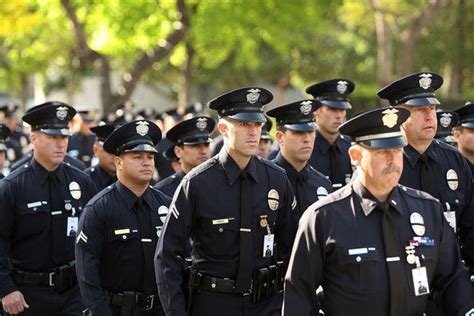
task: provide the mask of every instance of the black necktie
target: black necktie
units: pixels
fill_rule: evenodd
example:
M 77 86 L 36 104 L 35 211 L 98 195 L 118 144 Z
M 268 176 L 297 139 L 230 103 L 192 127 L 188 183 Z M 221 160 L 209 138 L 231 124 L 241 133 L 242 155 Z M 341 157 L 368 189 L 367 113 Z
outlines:
M 398 260 L 386 260 L 387 264 L 390 282 L 390 316 L 409 315 L 408 308 L 408 299 L 407 301 L 408 288 L 406 282 L 406 276 L 402 259 L 401 245 L 395 223 L 393 217 L 390 213 L 390 206 L 385 202 L 376 207 L 382 212 L 382 229 L 385 253 L 386 258 L 398 258 Z
M 305 211 L 309 204 L 307 199 L 305 186 L 306 184 L 307 178 L 303 172 L 299 173 L 296 179 L 296 189 L 297 200 L 301 214 Z
M 431 171 L 429 160 L 429 158 L 425 153 L 420 156 L 421 167 L 420 180 L 421 186 L 421 190 L 426 192 L 432 195 L 437 198 L 439 198 L 437 192 L 435 180 Z
M 239 265 L 236 283 L 236 291 L 244 293 L 249 291 L 251 282 L 253 270 L 253 253 L 252 224 L 252 217 L 251 198 L 252 194 L 247 172 L 243 171 L 240 176 L 241 180 L 240 205 L 240 252 Z
M 141 240 L 143 251 L 144 257 L 143 289 L 144 293 L 148 295 L 153 294 L 156 292 L 154 268 L 154 258 L 153 258 L 157 240 L 156 238 L 156 234 L 153 234 L 152 223 L 150 213 L 146 206 L 146 204 L 143 199 L 140 198 L 136 200 L 135 207 L 137 215 L 140 230 Z
M 51 258 L 55 265 L 59 265 L 63 263 L 64 259 L 64 250 L 63 244 L 65 237 L 66 233 L 63 229 L 67 226 L 64 222 L 62 214 L 55 212 L 62 212 L 63 208 L 61 204 L 61 192 L 59 180 L 55 172 L 50 172 L 48 176 L 49 194 L 49 203 L 51 211 L 51 237 L 50 244 L 51 254 Z
M 345 177 L 343 173 L 340 171 L 342 171 L 341 167 L 338 162 L 338 149 L 336 144 L 332 144 L 329 146 L 329 150 L 330 168 L 331 175 L 330 177 L 333 184 L 340 184 L 345 185 Z

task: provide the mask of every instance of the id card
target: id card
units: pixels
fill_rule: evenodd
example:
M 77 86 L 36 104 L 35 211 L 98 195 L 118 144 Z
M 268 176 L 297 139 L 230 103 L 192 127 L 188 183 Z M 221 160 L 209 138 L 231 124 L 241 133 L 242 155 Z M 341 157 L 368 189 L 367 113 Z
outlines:
M 456 216 L 454 211 L 445 211 L 443 213 L 450 226 L 453 228 L 454 232 L 456 232 Z
M 415 292 L 415 296 L 419 296 L 426 295 L 430 293 L 428 281 L 427 276 L 426 267 L 422 267 L 418 268 L 412 269 L 413 284 Z
M 66 232 L 67 237 L 76 237 L 77 232 L 78 228 L 78 217 L 68 217 L 67 223 Z
M 267 234 L 264 236 L 263 253 L 263 257 L 265 258 L 272 257 L 273 255 L 274 236 L 274 234 Z

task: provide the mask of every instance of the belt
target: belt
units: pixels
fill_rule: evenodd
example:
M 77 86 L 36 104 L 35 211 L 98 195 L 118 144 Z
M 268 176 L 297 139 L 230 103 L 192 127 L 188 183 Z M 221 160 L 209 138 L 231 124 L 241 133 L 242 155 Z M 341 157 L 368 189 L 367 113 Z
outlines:
M 159 305 L 159 299 L 157 294 L 147 295 L 143 293 L 139 292 L 126 291 L 122 293 L 114 293 L 107 291 L 106 292 L 108 295 L 110 300 L 110 304 L 117 307 L 124 307 L 124 305 L 133 305 L 129 307 L 136 307 L 140 308 L 144 310 L 152 310 L 155 306 Z
M 67 264 L 53 269 L 47 272 L 30 272 L 21 270 L 17 268 L 13 268 L 12 275 L 14 280 L 17 284 L 24 285 L 39 285 L 51 287 L 55 288 L 59 292 L 63 292 L 73 287 L 77 284 L 77 280 L 75 270 L 75 262 L 73 261 Z
M 248 295 L 252 293 L 253 283 L 252 279 L 251 284 L 249 291 L 245 293 L 237 292 L 235 288 L 236 280 L 229 279 L 225 278 L 220 278 L 203 275 L 198 272 L 198 279 L 199 279 L 197 287 L 202 290 L 214 291 L 223 293 L 236 294 Z

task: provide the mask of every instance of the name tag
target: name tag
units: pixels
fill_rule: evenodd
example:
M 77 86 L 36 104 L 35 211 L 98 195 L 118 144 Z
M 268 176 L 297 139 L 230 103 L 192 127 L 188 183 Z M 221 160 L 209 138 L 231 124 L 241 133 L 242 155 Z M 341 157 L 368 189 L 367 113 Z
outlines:
M 348 252 L 349 255 L 355 255 L 366 254 L 368 253 L 368 249 L 366 248 L 356 248 L 354 249 L 349 249 Z
M 37 207 L 42 205 L 42 202 L 40 201 L 36 201 L 38 202 L 28 203 L 27 206 L 28 208 L 32 208 Z
M 119 235 L 126 234 L 130 233 L 130 229 L 118 229 L 120 230 L 116 230 L 114 231 L 115 235 Z
M 226 218 L 222 219 L 218 219 L 212 220 L 212 224 L 215 225 L 224 224 L 228 224 L 230 220 L 232 220 L 235 218 Z

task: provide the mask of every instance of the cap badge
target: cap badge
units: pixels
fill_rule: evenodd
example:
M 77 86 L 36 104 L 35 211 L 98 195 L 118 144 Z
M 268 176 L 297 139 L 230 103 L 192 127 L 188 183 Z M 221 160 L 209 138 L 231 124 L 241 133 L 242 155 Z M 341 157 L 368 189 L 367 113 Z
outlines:
M 455 170 L 453 169 L 449 169 L 446 174 L 446 180 L 449 187 L 452 191 L 458 190 L 457 189 L 459 184 L 458 177 L 458 176 Z
M 440 118 L 439 120 L 442 127 L 447 128 L 451 123 L 452 117 L 451 119 L 452 115 L 451 113 L 442 113 Z
M 207 120 L 204 118 L 198 118 L 196 122 L 196 127 L 200 130 L 202 131 L 207 128 Z
M 307 115 L 311 112 L 312 106 L 312 102 L 308 100 L 301 102 L 300 110 L 303 115 Z
M 395 126 L 397 122 L 398 118 L 398 114 L 396 113 L 400 112 L 396 109 L 388 109 L 382 112 L 384 114 L 382 118 L 383 124 L 385 126 L 389 128 L 391 128 Z
M 258 89 L 250 89 L 246 91 L 249 92 L 246 97 L 247 101 L 248 102 L 252 104 L 256 103 L 258 100 L 260 96 L 260 93 L 258 93 L 262 90 Z
M 348 82 L 346 81 L 339 81 L 337 82 L 337 86 L 336 88 L 338 93 L 343 94 L 347 91 L 347 86 Z
M 68 108 L 66 107 L 57 107 L 56 110 L 56 117 L 60 120 L 64 120 L 67 116 Z
M 423 73 L 425 74 L 421 74 L 420 77 L 419 83 L 420 87 L 426 90 L 426 89 L 430 88 L 432 81 L 431 77 L 433 76 L 431 74 Z
M 137 121 L 136 131 L 139 135 L 144 136 L 148 134 L 149 129 L 148 124 L 149 126 L 149 123 L 145 121 L 139 121 L 138 123 Z

